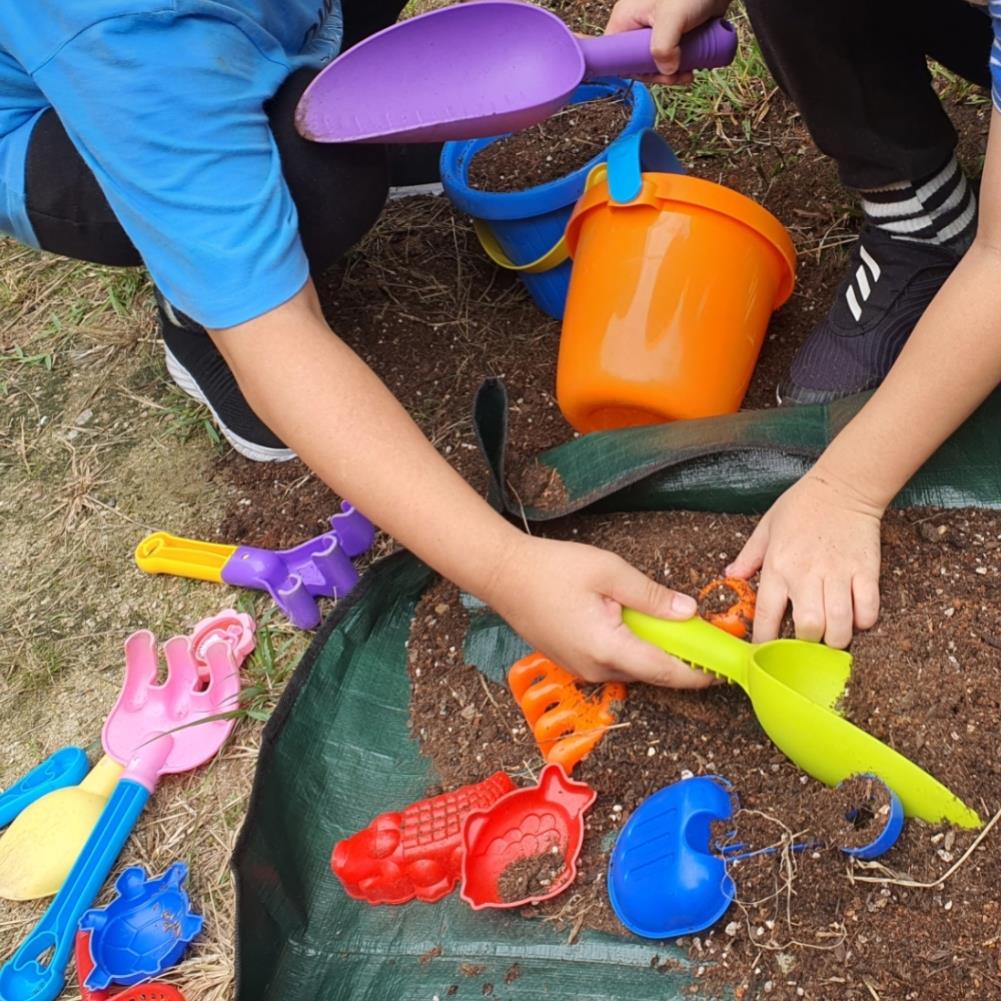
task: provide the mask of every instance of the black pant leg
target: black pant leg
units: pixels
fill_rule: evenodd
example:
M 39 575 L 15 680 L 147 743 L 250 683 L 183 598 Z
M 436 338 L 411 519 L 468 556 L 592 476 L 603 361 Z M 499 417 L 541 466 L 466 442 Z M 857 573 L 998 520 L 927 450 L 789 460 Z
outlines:
M 305 68 L 289 77 L 266 108 L 281 158 L 285 179 L 297 208 L 302 242 L 314 275 L 324 271 L 372 227 L 385 203 L 389 184 L 384 146 L 333 145 L 308 142 L 300 137 L 294 127 L 294 112 L 298 99 L 317 71 Z M 42 249 L 72 258 L 109 266 L 138 266 L 142 259 L 115 216 L 98 183 L 66 133 L 57 114 L 50 110 L 38 120 L 28 150 L 26 186 L 29 219 Z
M 777 82 L 798 107 L 817 146 L 836 161 L 844 184 L 856 188 L 873 188 L 926 176 L 944 163 L 955 148 L 956 133 L 933 88 L 925 56 L 931 54 L 956 71 L 975 75 L 976 83 L 986 80 L 992 33 L 988 17 L 961 0 L 785 0 L 746 0 L 747 9 L 763 54 Z
M 921 33 L 926 54 L 961 77 L 988 90 L 992 87 L 989 61 L 993 40 L 993 31 L 986 7 L 975 6 L 966 0 L 922 0 L 914 6 L 912 16 L 916 16 L 914 28 Z
M 406 4 L 406 0 L 342 0 L 342 12 L 344 20 L 344 35 L 343 48 L 349 48 L 370 35 L 395 23 Z
M 317 73 L 311 69 L 303 69 L 290 76 L 266 107 L 281 158 L 284 176 L 297 207 L 301 239 L 314 276 L 324 271 L 371 229 L 385 205 L 389 184 L 385 145 L 377 144 L 328 144 L 312 142 L 301 137 L 295 127 L 294 112 L 302 93 Z
M 50 108 L 36 123 L 29 144 L 26 167 L 26 194 L 28 215 L 37 240 L 42 249 L 70 258 L 115 267 L 136 266 L 142 263 L 138 252 L 116 218 L 95 178 L 67 134 L 56 112 Z

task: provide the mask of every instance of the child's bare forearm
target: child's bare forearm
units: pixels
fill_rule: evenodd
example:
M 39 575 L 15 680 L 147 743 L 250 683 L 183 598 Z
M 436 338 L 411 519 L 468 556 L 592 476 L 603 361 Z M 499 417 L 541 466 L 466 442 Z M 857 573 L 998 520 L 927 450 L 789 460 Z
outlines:
M 351 350 L 332 334 L 320 312 L 312 286 L 307 286 L 297 297 L 276 310 L 243 326 L 213 334 L 247 397 L 263 420 L 323 479 L 398 540 L 464 588 L 489 601 L 493 577 L 524 536 L 494 512 L 440 456 L 385 386 Z
M 292 300 L 258 320 L 212 334 L 255 412 L 329 485 L 346 496 L 380 526 L 442 574 L 494 607 L 528 643 L 591 682 L 625 677 L 663 685 L 697 687 L 707 683 L 707 676 L 692 670 L 634 636 L 620 619 L 623 605 L 666 619 L 692 616 L 696 602 L 662 587 L 616 556 L 588 546 L 530 537 L 503 520 L 443 459 L 376 375 L 330 331 L 310 285 Z
M 829 474 L 860 489 L 866 501 L 885 508 L 925 461 L 1001 381 L 1001 254 L 975 244 L 926 312 L 885 382 L 855 419 L 832 444 L 816 466 L 818 475 Z
M 885 508 L 910 478 L 940 445 L 1001 381 L 1001 116 L 994 111 L 981 195 L 979 232 L 976 241 L 928 308 L 882 386 L 863 410 L 835 440 L 818 463 L 817 475 L 829 475 L 860 490 L 865 501 Z

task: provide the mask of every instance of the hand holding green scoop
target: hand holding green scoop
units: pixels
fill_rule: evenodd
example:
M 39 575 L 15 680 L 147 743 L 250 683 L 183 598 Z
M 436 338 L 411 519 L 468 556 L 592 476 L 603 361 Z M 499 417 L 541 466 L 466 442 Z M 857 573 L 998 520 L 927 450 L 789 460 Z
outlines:
M 699 618 L 681 622 L 657 619 L 626 608 L 622 619 L 638 637 L 693 665 L 739 685 L 749 697 L 759 723 L 777 748 L 806 773 L 832 787 L 854 774 L 873 773 L 886 783 L 902 800 L 907 814 L 933 824 L 944 820 L 966 829 L 983 826 L 979 816 L 936 779 L 894 750 L 838 715 L 833 709 L 846 688 L 852 665 L 851 654 L 819 644 L 783 639 L 760 644 L 747 644 Z

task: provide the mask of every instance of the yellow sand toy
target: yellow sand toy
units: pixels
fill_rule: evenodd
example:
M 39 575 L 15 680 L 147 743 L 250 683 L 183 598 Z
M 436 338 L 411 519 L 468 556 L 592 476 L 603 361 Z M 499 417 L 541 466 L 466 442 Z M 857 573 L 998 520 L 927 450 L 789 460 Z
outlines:
M 848 653 L 814 643 L 784 639 L 751 645 L 697 618 L 682 622 L 662 620 L 628 609 L 623 612 L 623 620 L 636 635 L 672 655 L 740 686 L 749 696 L 758 721 L 777 748 L 806 773 L 832 787 L 854 774 L 875 774 L 901 798 L 906 814 L 934 824 L 943 820 L 964 828 L 981 827 L 981 818 L 938 781 L 897 752 L 838 715 L 834 708 L 843 694 L 851 672 L 852 658 Z

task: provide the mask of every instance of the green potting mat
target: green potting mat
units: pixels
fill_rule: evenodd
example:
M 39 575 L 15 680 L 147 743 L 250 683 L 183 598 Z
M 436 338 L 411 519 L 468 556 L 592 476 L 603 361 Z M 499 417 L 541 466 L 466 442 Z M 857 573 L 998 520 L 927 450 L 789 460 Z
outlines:
M 328 868 L 335 841 L 367 825 L 373 816 L 423 798 L 435 779 L 408 734 L 408 688 L 405 647 L 414 605 L 434 575 L 411 555 L 402 552 L 375 565 L 350 599 L 326 622 L 303 659 L 266 730 L 251 804 L 234 860 L 238 889 L 238 1001 L 404 1001 L 480 997 L 487 982 L 502 1001 L 577 998 L 598 1001 L 676 1001 L 689 983 L 686 957 L 669 945 L 585 933 L 572 947 L 552 925 L 501 912 L 472 912 L 456 896 L 437 904 L 374 908 L 347 898 Z M 547 452 L 540 460 L 560 471 L 571 495 L 566 511 L 591 506 L 656 509 L 683 507 L 732 512 L 760 509 L 796 478 L 858 405 L 858 400 L 832 407 L 740 414 L 732 417 L 591 436 Z M 934 458 L 901 497 L 901 503 L 1001 507 L 1001 396 L 994 396 Z M 492 613 L 475 610 L 466 649 L 467 660 L 498 680 L 525 647 Z M 502 500 L 505 402 L 502 386 L 491 382 L 477 398 L 478 428 L 496 474 L 495 499 Z M 679 968 L 663 974 L 649 968 L 654 955 L 679 961 Z M 515 961 L 523 974 L 509 985 L 503 977 Z M 473 976 L 462 975 L 459 964 L 485 967 Z M 527 511 L 528 517 L 552 517 L 554 512 Z
M 422 799 L 435 779 L 407 732 L 408 685 L 404 651 L 413 605 L 433 575 L 411 555 L 400 553 L 372 568 L 350 608 L 328 621 L 300 665 L 277 718 L 269 726 L 251 809 L 236 857 L 239 892 L 239 998 L 296 1001 L 429 1001 L 458 983 L 457 998 L 482 997 L 483 984 L 494 984 L 494 997 L 505 999 L 671 999 L 688 980 L 681 972 L 650 974 L 652 956 L 674 953 L 647 943 L 585 933 L 576 946 L 566 946 L 567 932 L 505 912 L 473 912 L 454 895 L 439 904 L 373 907 L 348 899 L 328 868 L 334 842 L 366 825 L 375 814 Z M 503 978 L 516 961 L 522 975 L 509 986 Z M 458 971 L 461 963 L 484 967 L 472 977 Z
M 743 412 L 728 416 L 593 434 L 569 442 L 539 456 L 540 463 L 558 471 L 569 496 L 564 504 L 543 510 L 529 506 L 523 508 L 507 489 L 504 466 L 507 400 L 502 382 L 489 379 L 476 396 L 475 417 L 482 447 L 493 472 L 493 500 L 495 505 L 530 521 L 545 521 L 587 508 L 606 511 L 683 509 L 737 513 L 760 513 L 801 476 L 868 399 L 868 394 L 821 406 Z M 1001 394 L 999 390 L 955 433 L 898 496 L 897 507 L 1001 507 Z

